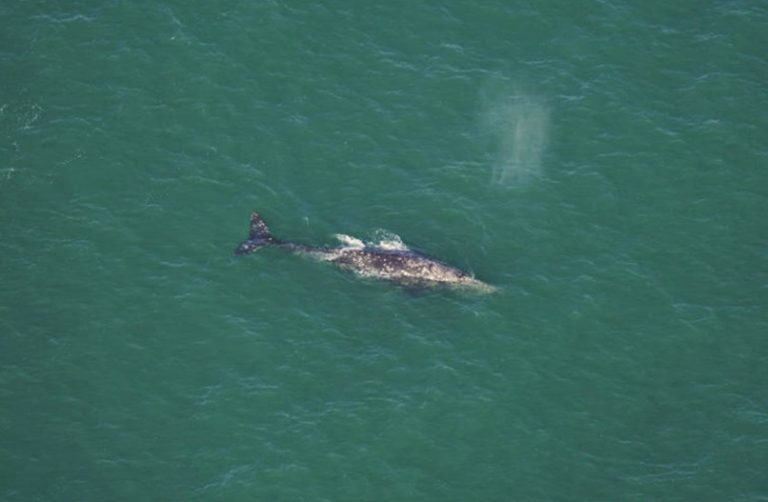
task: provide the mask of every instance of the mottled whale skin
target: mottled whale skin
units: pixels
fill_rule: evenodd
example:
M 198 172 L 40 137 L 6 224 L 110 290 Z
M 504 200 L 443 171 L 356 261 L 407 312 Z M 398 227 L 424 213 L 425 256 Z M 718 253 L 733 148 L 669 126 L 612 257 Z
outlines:
M 444 287 L 470 290 L 482 293 L 493 293 L 496 288 L 477 279 L 462 270 L 425 255 L 403 247 L 392 249 L 375 246 L 368 246 L 356 239 L 344 235 L 336 236 L 347 245 L 340 247 L 313 247 L 274 238 L 265 222 L 258 213 L 251 214 L 249 238 L 239 245 L 235 251 L 235 255 L 243 255 L 251 253 L 265 246 L 277 247 L 293 253 L 328 262 L 342 269 L 349 270 L 360 276 L 392 281 L 405 286 L 420 287 Z

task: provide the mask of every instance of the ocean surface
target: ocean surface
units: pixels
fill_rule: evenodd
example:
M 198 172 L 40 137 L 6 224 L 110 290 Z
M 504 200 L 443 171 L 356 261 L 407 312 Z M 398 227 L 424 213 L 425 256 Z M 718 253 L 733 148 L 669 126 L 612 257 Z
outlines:
M 768 491 L 768 3 L 761 0 L 679 1 L 616 0 L 363 2 L 38 0 L 0 2 L 0 500 L 7 501 L 603 501 L 767 501 Z M 232 256 L 254 210 L 262 214 L 278 238 L 331 246 L 336 232 L 371 241 L 391 237 L 474 274 L 500 290 L 491 295 L 408 289 L 359 277 L 270 248 L 246 257 Z

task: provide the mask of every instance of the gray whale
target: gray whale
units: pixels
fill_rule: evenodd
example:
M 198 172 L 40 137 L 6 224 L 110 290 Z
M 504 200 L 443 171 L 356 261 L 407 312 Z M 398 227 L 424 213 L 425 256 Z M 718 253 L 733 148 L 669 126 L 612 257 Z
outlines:
M 337 236 L 347 245 L 339 247 L 314 247 L 275 238 L 261 216 L 255 212 L 251 215 L 249 237 L 235 249 L 235 255 L 245 255 L 267 246 L 279 248 L 294 253 L 330 263 L 342 269 L 349 270 L 360 276 L 391 281 L 405 286 L 422 287 L 445 287 L 471 290 L 483 293 L 495 292 L 496 288 L 477 279 L 468 273 L 431 257 L 404 247 L 395 249 L 366 245 L 356 239 L 345 236 Z

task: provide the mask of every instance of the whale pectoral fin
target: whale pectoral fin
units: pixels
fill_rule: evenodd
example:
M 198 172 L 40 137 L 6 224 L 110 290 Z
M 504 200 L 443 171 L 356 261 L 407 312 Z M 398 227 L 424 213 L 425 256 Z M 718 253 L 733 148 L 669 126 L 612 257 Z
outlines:
M 271 233 L 267 225 L 262 218 L 258 213 L 254 212 L 251 216 L 250 224 L 249 239 L 267 239 L 271 237 Z

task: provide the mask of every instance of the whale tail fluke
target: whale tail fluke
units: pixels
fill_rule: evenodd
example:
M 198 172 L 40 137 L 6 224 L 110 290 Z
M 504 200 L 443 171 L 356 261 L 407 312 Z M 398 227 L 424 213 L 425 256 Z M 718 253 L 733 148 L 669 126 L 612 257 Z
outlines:
M 235 251 L 235 255 L 242 255 L 254 252 L 260 248 L 269 245 L 279 243 L 273 237 L 267 225 L 259 214 L 255 212 L 251 214 L 249 234 L 248 239 L 240 244 Z

